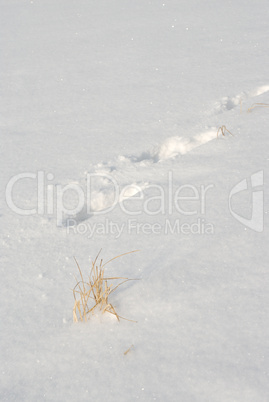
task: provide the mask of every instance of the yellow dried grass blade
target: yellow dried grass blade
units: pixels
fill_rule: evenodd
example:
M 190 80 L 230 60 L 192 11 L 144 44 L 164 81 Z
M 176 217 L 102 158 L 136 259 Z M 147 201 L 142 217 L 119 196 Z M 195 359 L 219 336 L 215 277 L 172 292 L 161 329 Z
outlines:
M 254 103 L 247 111 L 248 113 L 252 111 L 250 110 L 252 110 L 257 107 L 269 107 L 269 104 L 261 103 Z
M 112 293 L 120 286 L 125 283 L 129 281 L 139 280 L 141 279 L 136 278 L 128 279 L 128 278 L 113 288 L 111 292 L 109 293 Z
M 119 318 L 119 317 L 114 308 L 111 304 L 109 304 L 104 308 L 103 313 L 106 312 L 108 312 L 116 316 L 117 320 L 120 321 Z
M 75 257 L 74 258 L 74 259 L 76 263 L 78 269 L 81 277 L 81 281 L 83 285 L 84 289 L 85 292 L 84 281 L 84 279 L 79 265 Z
M 233 134 L 227 129 L 225 125 L 224 125 L 220 127 L 219 127 L 217 131 L 217 138 L 219 134 L 220 131 L 222 135 L 225 136 L 225 133 L 226 131 L 233 136 Z
M 76 315 L 76 310 L 78 310 L 79 314 L 80 320 L 83 321 L 83 317 L 81 313 L 80 305 L 80 301 L 75 301 L 75 303 L 73 309 L 73 318 L 74 322 L 78 322 L 77 313 Z
M 135 345 L 131 345 L 124 353 L 124 355 L 127 355 L 134 346 Z
M 103 267 L 112 261 L 125 255 L 126 255 L 140 251 L 141 250 L 132 250 L 134 251 L 127 252 L 119 255 L 111 259 L 104 264 Z

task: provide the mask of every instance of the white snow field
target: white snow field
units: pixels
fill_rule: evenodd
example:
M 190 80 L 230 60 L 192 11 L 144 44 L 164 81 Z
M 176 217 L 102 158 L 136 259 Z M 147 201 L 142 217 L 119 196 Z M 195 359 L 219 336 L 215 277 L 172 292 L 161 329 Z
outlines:
M 0 25 L 0 85 L 1 181 L 2 194 L 0 210 L 1 236 L 1 354 L 0 401 L 66 401 L 131 402 L 135 401 L 202 402 L 269 402 L 269 280 L 268 272 L 269 144 L 269 0 L 244 1 L 168 0 L 1 0 Z M 119 315 L 134 321 L 120 320 L 108 313 L 89 316 L 87 322 L 73 323 L 73 289 L 77 272 L 75 256 L 85 276 L 100 249 L 104 262 L 127 251 L 141 250 L 110 262 L 106 267 L 106 275 L 141 279 L 124 283 L 109 299 Z

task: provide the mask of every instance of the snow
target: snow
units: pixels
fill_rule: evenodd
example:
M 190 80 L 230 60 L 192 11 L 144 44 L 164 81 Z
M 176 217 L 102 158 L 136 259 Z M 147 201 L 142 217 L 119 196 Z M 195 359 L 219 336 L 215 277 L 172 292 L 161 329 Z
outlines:
M 3 190 L 0 209 L 1 235 L 1 363 L 0 401 L 165 401 L 269 401 L 268 267 L 268 124 L 269 120 L 268 35 L 269 2 L 176 0 L 162 1 L 85 0 L 45 1 L 11 0 L 1 2 L 0 31 L 1 67 L 0 102 L 1 164 L 0 179 Z M 111 295 L 110 301 L 120 316 L 136 321 L 117 320 L 110 314 L 92 316 L 87 323 L 72 323 L 74 276 L 76 272 L 75 256 L 85 274 L 101 248 L 101 258 L 106 261 L 120 254 L 137 249 L 141 251 L 117 259 L 107 265 L 107 275 L 141 279 L 128 282 Z

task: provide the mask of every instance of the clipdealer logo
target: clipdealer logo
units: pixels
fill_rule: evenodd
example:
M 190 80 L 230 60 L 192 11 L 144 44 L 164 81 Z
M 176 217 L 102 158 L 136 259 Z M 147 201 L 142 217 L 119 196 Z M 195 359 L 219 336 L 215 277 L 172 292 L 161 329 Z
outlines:
M 77 183 L 70 183 L 64 186 L 53 184 L 54 174 L 38 171 L 37 173 L 27 172 L 12 177 L 6 185 L 6 202 L 9 208 L 17 214 L 26 216 L 35 215 L 45 215 L 56 216 L 57 226 L 75 226 L 93 215 L 105 215 L 111 212 L 117 205 L 128 216 L 137 216 L 143 214 L 150 216 L 171 216 L 175 213 L 180 217 L 206 217 L 207 193 L 215 188 L 214 184 L 196 186 L 189 184 L 177 185 L 173 180 L 173 172 L 168 172 L 167 180 L 165 186 L 155 184 L 139 185 L 135 183 L 126 185 L 122 188 L 112 175 L 101 173 L 95 173 L 87 174 L 86 185 L 82 186 Z M 244 226 L 256 232 L 262 232 L 264 227 L 264 172 L 260 170 L 236 184 L 231 190 L 228 196 L 228 205 L 231 216 Z M 29 208 L 29 204 L 17 198 L 17 204 L 13 196 L 14 187 L 21 181 L 32 179 L 33 193 L 36 203 Z M 247 189 L 249 193 L 251 213 L 250 217 L 239 211 L 241 201 L 236 203 L 236 196 L 244 197 Z M 71 196 L 72 202 L 71 206 L 65 203 L 66 196 Z M 152 190 L 152 194 L 145 197 L 144 189 Z M 30 194 L 26 196 L 30 198 Z
M 45 215 L 56 216 L 57 226 L 74 226 L 94 215 L 108 215 L 117 205 L 126 216 L 138 216 L 143 214 L 149 216 L 171 216 L 175 213 L 179 216 L 189 217 L 193 216 L 202 217 L 206 215 L 207 193 L 214 188 L 214 184 L 196 186 L 191 184 L 176 184 L 173 179 L 173 172 L 169 170 L 165 185 L 144 183 L 139 185 L 135 183 L 121 186 L 112 175 L 104 173 L 88 173 L 82 187 L 79 183 L 70 183 L 65 185 L 53 184 L 54 175 L 39 171 L 35 173 L 21 173 L 11 178 L 6 187 L 6 202 L 9 208 L 17 214 L 26 216 L 35 215 Z M 32 193 L 25 196 L 35 200 L 31 207 L 19 198 L 14 197 L 14 189 L 19 182 L 24 183 L 25 180 L 31 181 Z M 146 196 L 145 189 L 151 193 Z M 70 200 L 66 204 L 66 198 Z
M 257 232 L 262 232 L 264 227 L 264 193 L 263 189 L 264 181 L 264 175 L 262 170 L 251 175 L 250 180 L 250 185 L 249 187 L 247 179 L 244 179 L 235 185 L 231 191 L 229 195 L 229 209 L 232 216 L 239 222 L 245 226 Z M 232 199 L 236 194 L 240 193 L 246 190 L 251 190 L 251 216 L 252 217 L 248 218 L 237 213 L 233 210 L 232 203 Z

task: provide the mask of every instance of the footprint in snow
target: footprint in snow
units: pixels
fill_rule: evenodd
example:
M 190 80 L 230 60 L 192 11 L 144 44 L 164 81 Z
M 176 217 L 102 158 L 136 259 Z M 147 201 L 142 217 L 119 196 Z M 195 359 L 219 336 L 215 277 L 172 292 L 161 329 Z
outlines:
M 251 91 L 246 92 L 242 92 L 237 95 L 232 97 L 227 97 L 229 96 L 224 97 L 218 102 L 214 105 L 213 112 L 210 114 L 219 114 L 224 112 L 229 111 L 237 107 L 237 106 L 241 106 L 242 102 L 243 102 L 254 97 L 262 95 L 267 92 L 269 91 L 269 85 L 263 85 L 265 86 L 260 86 L 255 89 Z

